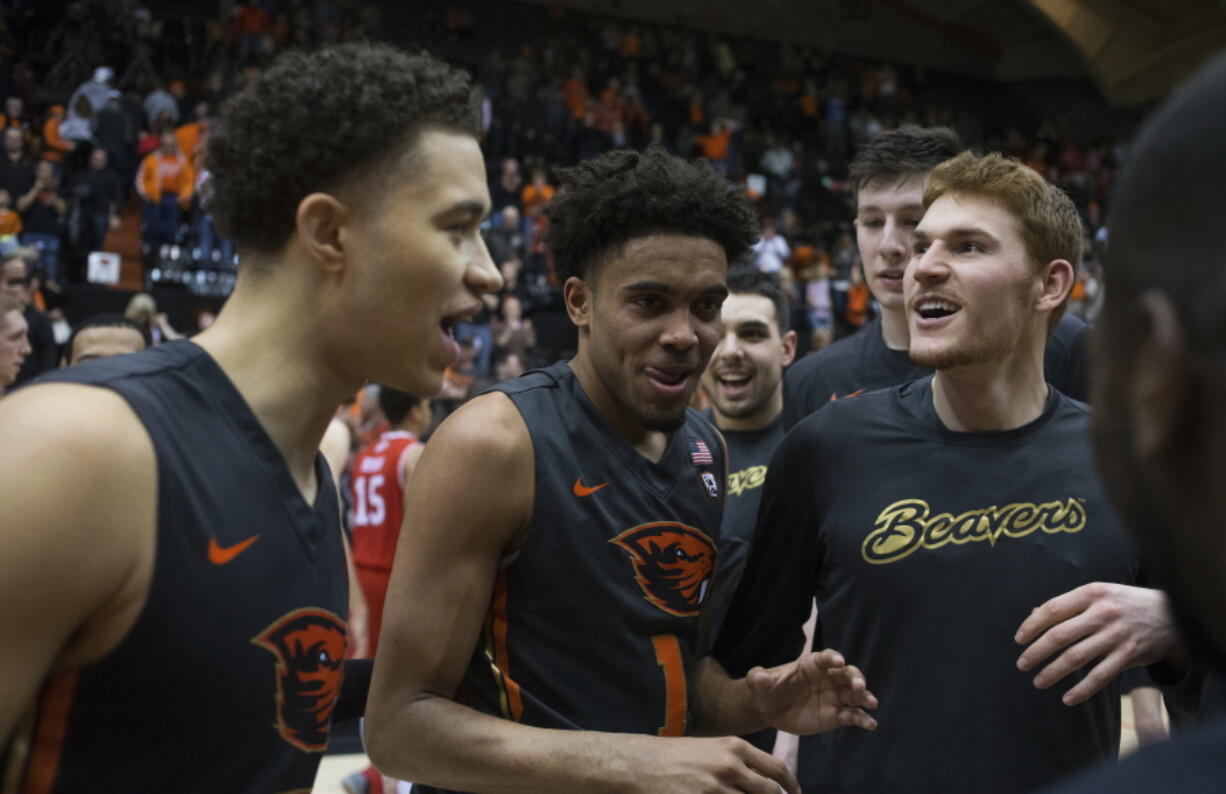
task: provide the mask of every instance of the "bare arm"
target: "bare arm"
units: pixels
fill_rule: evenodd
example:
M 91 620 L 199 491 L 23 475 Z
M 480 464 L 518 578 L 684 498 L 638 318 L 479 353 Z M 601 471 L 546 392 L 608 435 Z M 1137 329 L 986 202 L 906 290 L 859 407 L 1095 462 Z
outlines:
M 5 549 L 0 562 L 0 635 L 6 637 L 0 648 L 0 744 L 7 737 L 50 673 L 96 661 L 113 649 L 132 626 L 143 602 L 152 570 L 156 501 L 156 463 L 152 445 L 142 426 L 121 398 L 109 391 L 75 385 L 51 384 L 26 388 L 0 402 L 0 542 Z
M 736 738 L 688 739 L 538 729 L 476 712 L 452 700 L 477 642 L 500 561 L 530 520 L 535 478 L 530 436 L 515 408 L 503 394 L 494 393 L 472 400 L 444 422 L 427 445 L 410 481 L 406 501 L 414 505 L 401 530 L 367 708 L 366 739 L 372 762 L 387 775 L 451 789 L 490 792 L 640 792 L 743 791 L 776 794 L 778 782 L 797 793 L 796 783 L 781 763 Z M 480 498 L 474 498 L 473 487 L 486 487 Z

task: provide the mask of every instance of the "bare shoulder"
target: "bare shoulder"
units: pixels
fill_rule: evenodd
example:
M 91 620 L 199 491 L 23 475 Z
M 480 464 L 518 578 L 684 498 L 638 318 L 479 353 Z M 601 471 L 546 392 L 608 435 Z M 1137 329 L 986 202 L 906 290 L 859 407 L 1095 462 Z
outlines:
M 0 732 L 20 701 L 52 668 L 73 667 L 101 658 L 124 636 L 138 613 L 151 575 L 156 521 L 157 465 L 153 444 L 140 421 L 122 398 L 106 389 L 70 384 L 32 385 L 0 401 L 0 540 L 6 552 L 0 556 L 0 597 L 10 618 L 0 617 L 0 631 L 12 645 L 5 667 L 11 674 L 10 686 L 0 687 Z
M 475 398 L 459 408 L 440 425 L 424 448 L 409 484 L 409 498 L 417 505 L 408 523 L 431 522 L 435 526 L 464 524 L 468 531 L 479 531 L 493 543 L 508 542 L 528 524 L 533 502 L 534 465 L 531 437 L 518 410 L 507 396 L 497 391 Z

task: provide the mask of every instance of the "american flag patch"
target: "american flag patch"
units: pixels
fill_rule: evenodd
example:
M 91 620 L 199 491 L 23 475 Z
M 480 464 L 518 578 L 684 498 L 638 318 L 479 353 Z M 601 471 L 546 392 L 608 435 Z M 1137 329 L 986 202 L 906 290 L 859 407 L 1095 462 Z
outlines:
M 691 453 L 691 461 L 696 466 L 710 465 L 714 462 L 710 450 L 703 440 L 690 441 Z

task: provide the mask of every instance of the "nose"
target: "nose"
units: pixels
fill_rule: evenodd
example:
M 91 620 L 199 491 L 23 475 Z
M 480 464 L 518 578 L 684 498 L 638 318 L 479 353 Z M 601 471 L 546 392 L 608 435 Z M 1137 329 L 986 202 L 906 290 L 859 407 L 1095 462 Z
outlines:
M 887 219 L 879 254 L 889 263 L 895 265 L 905 263 L 911 244 L 911 233 L 908 227 L 891 219 Z
M 698 335 L 694 323 L 694 318 L 687 307 L 681 307 L 666 316 L 666 324 L 661 335 L 660 341 L 663 346 L 678 350 L 687 350 L 697 345 L 698 341 Z
M 479 234 L 476 239 L 474 252 L 465 273 L 465 282 L 477 295 L 499 291 L 503 285 L 503 279 L 499 270 L 493 262 L 483 238 Z
M 946 263 L 946 249 L 939 241 L 931 243 L 925 252 L 914 255 L 910 261 L 907 269 L 906 278 L 913 279 L 917 282 L 927 284 L 941 281 L 948 277 L 948 269 Z

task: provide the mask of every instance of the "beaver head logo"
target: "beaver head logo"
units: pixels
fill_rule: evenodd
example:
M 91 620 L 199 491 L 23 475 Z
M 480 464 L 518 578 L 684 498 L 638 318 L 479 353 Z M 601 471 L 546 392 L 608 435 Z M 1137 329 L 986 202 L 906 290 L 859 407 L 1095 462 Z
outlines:
M 707 595 L 716 557 L 716 546 L 702 531 L 675 522 L 654 522 L 629 529 L 610 540 L 630 553 L 638 583 L 648 601 L 668 613 L 682 617 L 697 616 Z
M 346 647 L 346 624 L 333 613 L 319 609 L 301 609 L 289 613 L 278 619 L 251 641 L 276 656 L 277 693 L 276 700 L 277 728 L 283 738 L 292 745 L 307 752 L 319 752 L 325 750 L 333 711 L 343 677 L 343 663 Z

